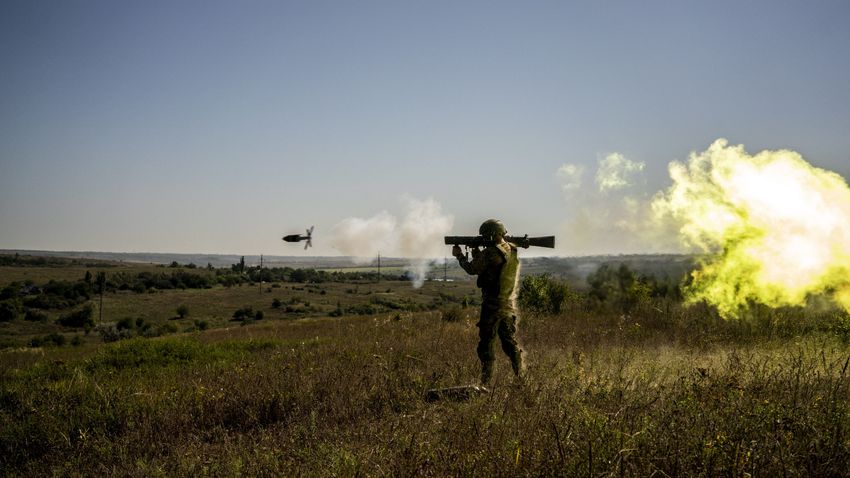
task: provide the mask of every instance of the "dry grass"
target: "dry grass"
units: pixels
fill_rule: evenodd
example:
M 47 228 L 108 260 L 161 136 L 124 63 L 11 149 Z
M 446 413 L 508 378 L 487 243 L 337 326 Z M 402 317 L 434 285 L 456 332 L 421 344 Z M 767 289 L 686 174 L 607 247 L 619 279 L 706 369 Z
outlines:
M 850 458 L 848 346 L 825 332 L 813 331 L 785 337 L 718 324 L 703 330 L 701 339 L 687 340 L 691 311 L 683 309 L 674 318 L 624 317 L 606 313 L 574 310 L 560 317 L 526 317 L 520 327 L 529 358 L 528 381 L 514 384 L 505 358 L 499 362 L 493 393 L 467 402 L 426 403 L 422 397 L 427 388 L 471 383 L 477 375 L 476 332 L 471 319 L 446 324 L 436 312 L 384 314 L 373 317 L 312 318 L 295 321 L 272 321 L 169 338 L 140 339 L 72 352 L 59 348 L 18 360 L 4 354 L 0 398 L 0 463 L 9 475 L 245 476 L 356 475 L 410 476 L 521 475 L 601 476 L 710 476 L 717 475 L 846 476 Z
M 428 282 L 420 289 L 413 289 L 408 281 L 384 281 L 380 282 L 307 284 L 289 283 L 269 283 L 226 287 L 218 285 L 210 289 L 163 290 L 138 293 L 131 291 L 117 291 L 105 293 L 103 300 L 103 323 L 113 323 L 127 319 L 143 321 L 157 327 L 168 324 L 180 332 L 193 327 L 196 321 L 205 321 L 211 328 L 233 325 L 230 320 L 237 309 L 247 307 L 263 312 L 265 320 L 290 320 L 308 317 L 326 317 L 340 305 L 344 309 L 362 307 L 372 307 L 378 311 L 432 309 L 440 306 L 447 300 L 459 300 L 464 296 L 475 297 L 477 292 L 472 281 L 443 283 L 439 282 Z M 68 310 L 47 310 L 48 322 L 31 322 L 20 319 L 12 322 L 0 322 L 0 348 L 10 345 L 23 346 L 32 339 L 51 333 L 61 333 L 69 338 L 82 334 L 81 330 L 62 327 L 53 323 Z M 81 280 L 86 270 L 77 270 L 73 267 L 53 268 L 17 267 L 18 274 L 30 268 L 39 277 L 35 284 L 45 283 L 48 276 L 60 280 Z M 176 309 L 180 304 L 188 306 L 189 313 L 187 317 L 178 320 Z M 151 270 L 151 266 L 131 266 L 125 271 L 132 274 Z M 91 300 L 95 307 L 95 321 L 100 322 L 100 299 L 96 296 Z M 83 338 L 91 343 L 100 341 L 100 337 L 94 334 Z M 271 305 L 276 298 L 283 304 L 277 309 Z

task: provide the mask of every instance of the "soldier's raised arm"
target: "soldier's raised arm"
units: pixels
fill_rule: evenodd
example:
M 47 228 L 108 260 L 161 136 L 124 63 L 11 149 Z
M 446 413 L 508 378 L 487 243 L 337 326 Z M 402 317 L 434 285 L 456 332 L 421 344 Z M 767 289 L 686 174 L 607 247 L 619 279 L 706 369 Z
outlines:
M 477 248 L 471 249 L 472 257 L 471 261 L 462 253 L 454 256 L 458 259 L 460 267 L 469 274 L 474 275 L 479 275 L 499 269 L 504 261 L 503 257 L 493 248 L 487 247 L 483 251 Z

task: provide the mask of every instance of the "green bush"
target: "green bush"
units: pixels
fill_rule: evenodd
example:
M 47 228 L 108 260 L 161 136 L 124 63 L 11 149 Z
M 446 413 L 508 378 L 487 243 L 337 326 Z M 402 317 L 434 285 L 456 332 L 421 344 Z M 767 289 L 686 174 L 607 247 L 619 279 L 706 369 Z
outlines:
M 845 312 L 835 314 L 832 330 L 844 344 L 850 342 L 850 315 Z
M 108 323 L 104 324 L 100 324 L 94 329 L 101 337 L 104 342 L 114 342 L 120 340 L 132 338 L 135 334 L 133 328 L 120 327 L 116 324 L 112 323 Z
M 183 319 L 189 315 L 189 309 L 187 305 L 186 304 L 182 304 L 177 307 L 176 312 L 179 318 Z
M 17 282 L 13 282 L 0 289 L 0 300 L 4 300 L 3 301 L 17 297 L 20 289 L 20 284 Z
M 256 314 L 251 306 L 245 306 L 239 309 L 234 312 L 232 316 L 232 320 L 243 321 L 254 318 Z
M 67 341 L 65 336 L 57 333 L 52 333 L 45 336 L 45 341 L 48 341 L 57 346 L 61 346 L 65 345 Z
M 359 304 L 353 305 L 345 309 L 346 313 L 358 315 L 373 315 L 379 312 L 378 308 L 377 308 L 370 304 Z
M 50 319 L 47 314 L 37 309 L 27 309 L 25 313 L 25 320 L 29 321 L 38 322 L 46 322 Z
M 590 288 L 589 295 L 599 303 L 624 312 L 628 313 L 638 305 L 648 303 L 653 295 L 653 289 L 652 280 L 644 277 L 638 278 L 633 271 L 625 264 L 621 264 L 617 267 L 611 264 L 604 264 L 593 273 L 588 276 L 587 281 Z
M 0 322 L 6 322 L 15 320 L 20 314 L 21 306 L 19 301 L 15 299 L 11 299 L 0 302 Z
M 446 322 L 460 322 L 464 317 L 463 309 L 460 306 L 454 305 L 441 310 L 441 319 Z
M 93 326 L 94 322 L 93 318 L 94 314 L 94 308 L 92 304 L 88 303 L 78 310 L 62 316 L 57 321 L 59 324 L 67 327 L 80 327 Z
M 391 310 L 402 310 L 406 307 L 403 303 L 399 303 L 391 299 L 376 296 L 371 298 L 370 303 L 377 305 L 379 305 Z
M 46 346 L 61 346 L 65 345 L 67 341 L 65 336 L 57 333 L 52 333 L 42 337 L 38 337 L 34 338 L 29 341 L 29 346 L 34 348 Z
M 524 309 L 535 313 L 560 314 L 564 307 L 568 302 L 576 300 L 578 296 L 574 293 L 566 282 L 552 277 L 548 274 L 536 276 L 528 276 L 524 277 L 520 284 L 518 298 L 520 306 Z

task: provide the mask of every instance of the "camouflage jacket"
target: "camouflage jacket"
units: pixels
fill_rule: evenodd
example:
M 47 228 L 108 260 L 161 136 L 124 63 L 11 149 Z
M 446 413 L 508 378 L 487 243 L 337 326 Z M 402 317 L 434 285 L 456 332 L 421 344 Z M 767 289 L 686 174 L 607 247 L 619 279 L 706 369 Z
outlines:
M 519 266 L 516 246 L 506 241 L 492 246 L 488 246 L 482 250 L 473 249 L 471 262 L 466 256 L 459 257 L 459 264 L 467 273 L 478 276 L 477 285 L 482 290 L 483 306 L 513 312 L 515 307 Z

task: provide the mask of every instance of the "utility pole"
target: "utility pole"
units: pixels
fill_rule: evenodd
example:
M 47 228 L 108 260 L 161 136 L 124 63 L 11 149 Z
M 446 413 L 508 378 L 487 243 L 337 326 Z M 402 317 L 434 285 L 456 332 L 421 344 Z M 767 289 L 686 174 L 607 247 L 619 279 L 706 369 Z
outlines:
M 380 282 L 381 278 L 381 258 L 380 253 L 379 251 L 377 257 L 378 277 L 378 282 Z
M 106 272 L 98 272 L 97 277 L 97 281 L 99 290 L 100 300 L 99 315 L 99 319 L 98 323 L 103 323 L 102 315 L 103 317 L 103 295 L 105 287 L 106 279 Z

